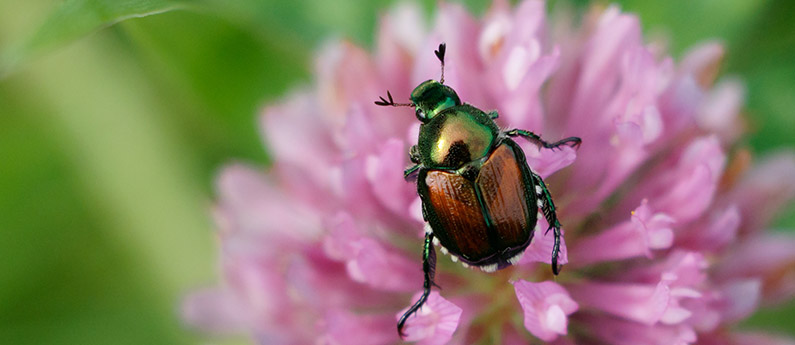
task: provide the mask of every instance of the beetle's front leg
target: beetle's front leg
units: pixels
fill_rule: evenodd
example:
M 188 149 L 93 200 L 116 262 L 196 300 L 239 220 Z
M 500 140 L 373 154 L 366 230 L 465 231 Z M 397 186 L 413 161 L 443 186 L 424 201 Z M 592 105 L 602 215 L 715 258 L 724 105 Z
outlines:
M 545 233 L 545 235 L 551 230 L 553 230 L 554 240 L 551 262 L 553 274 L 557 275 L 560 269 L 557 263 L 560 249 L 561 231 L 561 227 L 556 214 L 556 209 L 550 193 L 546 185 L 538 174 L 532 173 L 533 177 L 534 189 L 538 203 L 549 226 Z
M 415 173 L 418 171 L 421 166 L 420 163 L 420 157 L 419 150 L 417 145 L 412 145 L 409 151 L 409 157 L 411 161 L 414 165 L 404 170 L 404 180 L 410 181 Z
M 417 164 L 419 164 L 421 158 L 418 146 L 416 145 L 412 145 L 409 150 L 409 157 L 411 162 Z
M 520 136 L 528 140 L 541 147 L 552 149 L 559 147 L 563 145 L 569 145 L 575 148 L 579 147 L 582 141 L 579 137 L 569 137 L 558 141 L 553 143 L 549 143 L 541 139 L 539 135 L 529 131 L 520 129 L 514 129 L 504 132 L 504 133 L 509 136 L 513 137 Z
M 435 274 L 436 258 L 435 251 L 433 247 L 433 242 L 434 234 L 431 232 L 427 232 L 425 238 L 423 252 L 423 269 L 424 275 L 423 294 L 401 317 L 398 322 L 397 327 L 398 332 L 401 337 L 406 337 L 402 330 L 407 319 L 419 309 L 426 301 L 430 293 L 432 286 L 436 284 L 433 282 Z

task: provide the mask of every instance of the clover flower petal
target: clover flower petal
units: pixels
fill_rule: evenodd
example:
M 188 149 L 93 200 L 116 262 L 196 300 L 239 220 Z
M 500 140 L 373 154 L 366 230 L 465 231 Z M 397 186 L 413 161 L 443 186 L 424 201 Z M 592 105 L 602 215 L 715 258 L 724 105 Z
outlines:
M 236 162 L 221 171 L 217 180 L 217 200 L 212 212 L 217 224 L 223 284 L 187 295 L 181 311 L 186 322 L 215 333 L 244 331 L 261 344 L 395 344 L 401 342 L 394 325 L 422 288 L 421 238 L 428 229 L 414 185 L 403 180 L 409 146 L 416 143 L 419 127 L 412 110 L 372 105 L 386 89 L 397 100 L 405 100 L 417 84 L 438 76 L 440 64 L 432 52 L 441 42 L 446 42 L 445 81 L 467 103 L 486 111 L 497 110 L 499 127 L 529 129 L 549 140 L 575 136 L 583 138 L 580 148 L 542 149 L 518 139 L 531 169 L 547 180 L 565 234 L 558 262 L 565 267 L 553 282 L 549 273 L 553 238 L 542 216 L 535 225 L 531 243 L 518 263 L 489 275 L 440 258 L 434 282 L 443 289 L 432 291 L 426 304 L 406 321 L 406 340 L 426 344 L 493 342 L 520 344 L 539 340 L 560 345 L 594 342 L 614 344 L 792 344 L 791 340 L 733 330 L 734 325 L 761 307 L 791 299 L 795 291 L 795 238 L 764 232 L 777 211 L 795 196 L 795 154 L 783 151 L 754 165 L 749 153 L 734 144 L 744 129 L 740 118 L 745 90 L 739 79 L 718 76 L 723 46 L 709 41 L 689 50 L 678 64 L 658 46 L 644 40 L 639 19 L 612 6 L 587 12 L 579 23 L 567 22 L 565 13 L 548 18 L 544 1 L 523 0 L 514 8 L 507 1 L 496 0 L 482 19 L 474 17 L 461 4 L 441 3 L 431 26 L 426 26 L 418 6 L 404 3 L 382 16 L 373 54 L 349 42 L 331 41 L 318 50 L 315 82 L 264 108 L 259 127 L 274 164 L 266 171 Z

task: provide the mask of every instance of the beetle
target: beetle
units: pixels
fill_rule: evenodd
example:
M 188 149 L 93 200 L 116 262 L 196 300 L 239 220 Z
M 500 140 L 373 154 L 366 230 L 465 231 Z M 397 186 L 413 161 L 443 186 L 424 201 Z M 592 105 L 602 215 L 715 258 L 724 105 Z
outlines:
M 559 274 L 558 260 L 561 232 L 553 200 L 542 178 L 529 167 L 522 149 L 512 138 L 521 136 L 542 148 L 554 149 L 566 144 L 578 148 L 582 140 L 577 137 L 569 137 L 553 143 L 546 142 L 537 134 L 521 129 L 501 131 L 494 120 L 499 116 L 496 111 L 487 113 L 471 105 L 462 102 L 453 88 L 444 84 L 444 60 L 446 45 L 441 43 L 435 53 L 441 64 L 441 77 L 439 81 L 431 79 L 421 83 L 410 94 L 411 103 L 395 103 L 390 92 L 374 103 L 379 106 L 414 107 L 416 118 L 421 122 L 417 145 L 410 147 L 409 156 L 413 165 L 404 171 L 404 178 L 408 181 L 416 178 L 426 229 L 423 251 L 423 269 L 424 275 L 423 294 L 400 318 L 396 327 L 401 338 L 406 320 L 424 304 L 433 286 L 436 261 L 434 246 L 441 246 L 441 251 L 452 256 L 453 261 L 460 261 L 466 266 L 473 266 L 489 273 L 516 263 L 531 242 L 538 219 L 543 215 L 550 226 L 546 232 L 553 230 L 554 238 L 551 261 L 553 274 Z

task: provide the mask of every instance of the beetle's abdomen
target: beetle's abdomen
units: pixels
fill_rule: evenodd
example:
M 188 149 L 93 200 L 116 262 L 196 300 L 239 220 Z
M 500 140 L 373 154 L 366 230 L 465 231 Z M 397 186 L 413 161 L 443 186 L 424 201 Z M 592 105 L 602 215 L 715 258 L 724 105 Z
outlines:
M 478 174 L 474 181 L 457 172 L 440 170 L 427 170 L 420 173 L 419 191 L 423 199 L 427 218 L 436 236 L 445 248 L 468 264 L 501 268 L 507 266 L 521 254 L 530 242 L 537 219 L 536 199 L 532 189 L 532 179 L 521 150 L 511 139 L 504 139 L 480 166 Z
M 519 160 L 513 148 L 507 144 L 499 145 L 483 165 L 476 180 L 481 192 L 484 205 L 493 223 L 496 235 L 499 240 L 499 246 L 503 248 L 520 246 L 526 242 L 532 231 L 530 222 L 534 226 L 536 215 L 536 209 L 531 210 L 532 204 L 528 206 L 528 201 L 533 201 L 534 195 L 527 195 L 526 180 Z
M 494 252 L 488 237 L 488 226 L 484 217 L 473 183 L 462 176 L 449 172 L 437 170 L 428 171 L 424 180 L 427 187 L 431 217 L 435 218 L 430 222 L 436 234 L 442 244 L 451 252 L 462 256 L 468 261 L 476 261 Z

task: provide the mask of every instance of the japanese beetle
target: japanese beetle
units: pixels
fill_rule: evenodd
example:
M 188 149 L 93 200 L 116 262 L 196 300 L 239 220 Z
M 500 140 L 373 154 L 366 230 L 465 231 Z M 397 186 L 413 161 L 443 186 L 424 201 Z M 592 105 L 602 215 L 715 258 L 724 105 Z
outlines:
M 557 264 L 561 233 L 552 198 L 542 178 L 528 166 L 523 151 L 511 138 L 520 136 L 541 147 L 552 149 L 563 145 L 580 146 L 581 138 L 571 137 L 552 143 L 546 142 L 534 133 L 519 129 L 501 131 L 494 121 L 499 115 L 496 111 L 487 113 L 471 105 L 461 102 L 455 91 L 444 83 L 444 58 L 446 45 L 441 43 L 435 53 L 441 64 L 441 77 L 439 81 L 429 80 L 422 83 L 411 92 L 411 103 L 395 103 L 389 93 L 374 104 L 381 106 L 409 106 L 415 108 L 417 120 L 421 121 L 418 143 L 410 148 L 409 157 L 414 165 L 403 171 L 406 181 L 416 177 L 418 193 L 422 202 L 423 219 L 427 222 L 423 253 L 424 288 L 422 296 L 400 319 L 397 326 L 400 336 L 406 319 L 424 305 L 433 284 L 436 260 L 433 245 L 441 246 L 441 252 L 452 255 L 452 259 L 488 272 L 492 272 L 516 263 L 531 242 L 538 218 L 544 216 L 554 234 L 554 244 L 551 255 L 552 271 L 556 276 L 560 270 Z

